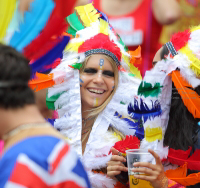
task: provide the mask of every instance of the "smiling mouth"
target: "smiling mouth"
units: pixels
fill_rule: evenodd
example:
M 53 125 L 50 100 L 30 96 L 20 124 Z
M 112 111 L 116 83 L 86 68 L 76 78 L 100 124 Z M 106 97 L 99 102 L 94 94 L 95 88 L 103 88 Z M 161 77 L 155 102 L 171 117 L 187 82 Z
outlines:
M 97 94 L 102 94 L 106 91 L 104 90 L 100 89 L 102 90 L 96 89 L 88 89 L 89 92 Z

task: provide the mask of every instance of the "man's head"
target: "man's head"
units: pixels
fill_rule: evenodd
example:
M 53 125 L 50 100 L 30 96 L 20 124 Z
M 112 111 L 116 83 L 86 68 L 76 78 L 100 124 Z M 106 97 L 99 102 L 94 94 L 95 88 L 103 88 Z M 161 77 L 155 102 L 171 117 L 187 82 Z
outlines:
M 28 104 L 34 104 L 35 102 L 34 95 L 32 91 L 29 87 L 28 84 L 28 80 L 29 82 L 31 72 L 28 64 L 28 60 L 24 58 L 22 54 L 21 54 L 11 47 L 0 44 L 0 108 L 9 109 L 14 109 L 21 108 Z

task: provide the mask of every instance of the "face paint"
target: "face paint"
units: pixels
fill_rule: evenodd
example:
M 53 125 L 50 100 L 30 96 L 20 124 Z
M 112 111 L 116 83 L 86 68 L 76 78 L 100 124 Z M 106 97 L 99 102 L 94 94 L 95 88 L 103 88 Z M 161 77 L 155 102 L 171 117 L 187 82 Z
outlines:
M 103 71 L 104 59 L 100 59 L 99 67 L 100 65 L 99 70 L 100 68 L 99 75 L 97 76 L 101 77 Z
M 80 83 L 84 83 L 84 82 L 80 77 Z
M 115 83 L 113 79 L 112 83 L 113 85 L 112 89 L 116 88 L 115 87 Z
M 94 101 L 94 107 L 97 107 L 98 105 L 98 98 L 95 98 Z
M 85 82 L 81 79 L 85 76 L 81 76 L 79 80 L 80 80 L 80 88 L 81 87 L 82 87 L 81 83 L 82 84 Z

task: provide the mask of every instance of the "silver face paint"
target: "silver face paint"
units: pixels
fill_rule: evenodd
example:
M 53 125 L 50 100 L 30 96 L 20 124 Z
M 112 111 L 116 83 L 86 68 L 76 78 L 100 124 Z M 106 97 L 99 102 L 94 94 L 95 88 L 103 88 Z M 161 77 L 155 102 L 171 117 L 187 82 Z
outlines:
M 104 59 L 100 59 L 99 67 L 100 65 L 99 70 L 100 68 L 99 75 L 97 76 L 101 77 L 103 71 Z

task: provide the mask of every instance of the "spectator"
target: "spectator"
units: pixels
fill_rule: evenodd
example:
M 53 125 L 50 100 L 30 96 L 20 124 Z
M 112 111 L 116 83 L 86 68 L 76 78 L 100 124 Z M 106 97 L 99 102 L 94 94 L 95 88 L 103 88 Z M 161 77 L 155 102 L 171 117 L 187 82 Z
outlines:
M 30 69 L 28 65 L 28 61 L 19 53 L 11 47 L 0 45 L 0 120 L 0 137 L 4 142 L 4 151 L 0 163 L 0 187 L 30 187 L 34 188 L 43 187 L 71 187 L 75 188 L 81 187 L 85 188 L 90 186 L 88 178 L 86 173 L 76 154 L 72 151 L 70 147 L 59 133 L 47 123 L 39 112 L 36 106 L 33 92 L 31 90 L 28 86 L 28 82 L 30 78 Z

